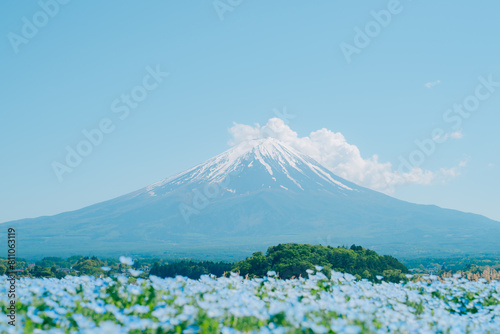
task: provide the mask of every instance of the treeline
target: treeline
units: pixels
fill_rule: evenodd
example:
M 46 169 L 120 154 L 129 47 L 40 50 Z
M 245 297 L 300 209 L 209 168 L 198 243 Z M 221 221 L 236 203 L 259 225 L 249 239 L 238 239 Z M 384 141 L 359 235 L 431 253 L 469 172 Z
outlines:
M 378 280 L 377 276 L 383 276 L 383 281 L 398 282 L 406 279 L 405 275 L 409 270 L 394 257 L 385 255 L 381 256 L 374 251 L 353 244 L 350 248 L 290 243 L 269 247 L 266 254 L 258 251 L 248 258 L 235 264 L 232 271 L 237 271 L 242 275 L 261 277 L 265 276 L 268 271 L 275 271 L 280 278 L 287 279 L 294 277 L 307 277 L 307 269 L 314 270 L 316 265 L 323 267 L 322 272 L 329 277 L 331 270 L 355 275 L 359 279 Z
M 425 258 L 403 259 L 402 262 L 409 267 L 421 270 L 427 272 L 431 271 L 438 274 L 446 272 L 450 272 L 454 273 L 459 272 L 476 272 L 488 268 L 500 270 L 500 256 L 485 256 L 481 257 L 465 255 L 461 257 L 437 258 L 429 257 Z
M 225 272 L 229 272 L 234 267 L 232 263 L 206 261 L 200 262 L 184 260 L 183 261 L 173 262 L 165 264 L 161 264 L 156 261 L 150 271 L 150 275 L 158 276 L 163 278 L 168 277 L 174 277 L 178 275 L 187 277 L 193 279 L 198 279 L 202 275 L 212 274 L 220 278 Z
M 15 274 L 18 276 L 42 278 L 52 278 L 50 277 L 61 278 L 70 275 L 74 276 L 87 275 L 102 276 L 104 277 L 120 273 L 127 274 L 129 266 L 123 265 L 116 259 L 101 259 L 95 256 L 90 257 L 86 256 L 73 256 L 68 258 L 52 257 L 46 257 L 40 260 L 30 263 L 25 260 L 20 260 L 16 261 L 16 269 Z M 155 260 L 151 259 L 134 259 L 133 269 L 145 271 L 143 277 L 147 277 L 147 272 Z M 7 274 L 8 263 L 6 259 L 0 259 L 0 275 Z
M 9 268 L 10 267 L 7 259 L 5 258 L 0 258 L 0 276 L 6 274 Z M 16 259 L 16 267 L 19 268 L 23 268 L 27 267 L 27 261 L 24 259 Z
M 155 263 L 149 274 L 160 277 L 174 277 L 178 275 L 196 279 L 205 274 L 212 274 L 219 277 L 231 271 L 236 272 L 243 276 L 252 277 L 265 277 L 269 271 L 275 271 L 280 278 L 285 279 L 304 277 L 308 277 L 307 270 L 315 270 L 315 266 L 321 266 L 324 274 L 329 276 L 331 270 L 352 274 L 359 279 L 366 279 L 377 282 L 382 275 L 384 281 L 396 282 L 405 281 L 408 270 L 405 266 L 392 256 L 380 256 L 374 251 L 353 244 L 350 248 L 290 243 L 269 247 L 266 254 L 259 251 L 244 260 L 233 264 L 229 263 L 205 261 L 201 262 L 193 261 L 181 261 L 164 264 Z
M 95 256 L 91 257 L 77 256 L 73 256 L 67 259 L 56 257 L 48 257 L 36 262 L 31 274 L 35 277 L 54 277 L 59 278 L 64 277 L 67 275 L 93 275 L 98 276 L 104 273 L 104 272 L 101 268 L 108 265 L 107 261 L 99 259 Z
M 324 274 L 329 276 L 331 270 L 353 274 L 359 279 L 367 279 L 371 281 L 379 281 L 381 275 L 385 281 L 396 282 L 406 280 L 407 268 L 392 256 L 380 256 L 374 251 L 353 244 L 350 248 L 303 244 L 288 243 L 270 247 L 265 254 L 259 251 L 244 260 L 235 263 L 187 260 L 167 261 L 159 259 L 133 259 L 133 268 L 142 272 L 141 277 L 152 275 L 164 278 L 180 275 L 193 279 L 197 279 L 202 275 L 211 274 L 220 277 L 232 271 L 248 277 L 264 277 L 270 271 L 276 272 L 278 277 L 284 279 L 307 277 L 307 269 L 315 270 L 315 266 L 321 266 Z M 47 257 L 30 265 L 25 262 L 19 262 L 17 266 L 27 266 L 17 275 L 35 277 L 53 277 L 60 278 L 69 275 L 91 275 L 104 277 L 118 274 L 129 275 L 130 267 L 121 263 L 116 259 L 100 259 L 96 257 L 74 256 L 66 259 L 55 257 Z M 3 264 L 0 260 L 0 275 Z

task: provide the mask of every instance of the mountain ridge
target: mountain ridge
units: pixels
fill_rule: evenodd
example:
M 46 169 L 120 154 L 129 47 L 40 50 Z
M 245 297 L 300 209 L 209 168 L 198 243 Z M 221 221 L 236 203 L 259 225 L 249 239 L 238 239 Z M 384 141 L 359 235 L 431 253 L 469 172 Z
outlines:
M 138 254 L 206 254 L 231 249 L 245 257 L 250 251 L 283 242 L 302 242 L 338 245 L 356 243 L 386 254 L 416 256 L 449 253 L 499 252 L 496 242 L 500 236 L 500 223 L 479 215 L 406 202 L 355 184 L 337 176 L 309 156 L 302 154 L 273 138 L 267 138 L 242 143 L 194 167 L 127 194 L 79 209 L 55 215 L 8 222 L 20 229 L 19 237 L 23 252 L 33 255 L 71 255 L 89 251 L 99 255 L 131 253 Z

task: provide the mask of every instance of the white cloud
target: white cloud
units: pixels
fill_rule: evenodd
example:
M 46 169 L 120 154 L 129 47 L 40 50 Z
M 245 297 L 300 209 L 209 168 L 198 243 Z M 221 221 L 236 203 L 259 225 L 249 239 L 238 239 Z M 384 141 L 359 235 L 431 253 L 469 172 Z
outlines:
M 439 84 L 440 84 L 441 81 L 439 80 L 435 80 L 437 81 L 429 82 L 425 83 L 424 86 L 429 89 Z
M 468 157 L 463 160 L 459 162 L 458 166 L 453 167 L 448 169 L 441 168 L 437 173 L 439 181 L 441 181 L 441 183 L 445 183 L 450 180 L 460 175 L 461 175 L 461 169 L 467 166 L 468 163 L 470 158 Z
M 228 144 L 233 146 L 248 140 L 270 137 L 277 139 L 297 150 L 312 157 L 337 175 L 360 185 L 376 190 L 391 193 L 396 186 L 411 184 L 428 185 L 436 181 L 444 181 L 460 175 L 460 169 L 465 166 L 466 162 L 450 169 L 442 168 L 435 172 L 414 167 L 408 173 L 401 173 L 395 170 L 390 162 L 380 162 L 377 155 L 367 158 L 363 158 L 357 146 L 347 142 L 344 136 L 339 132 L 334 132 L 325 128 L 311 132 L 308 136 L 300 137 L 282 120 L 278 118 L 271 118 L 263 127 L 258 124 L 253 125 L 235 124 L 228 130 L 232 137 Z
M 450 138 L 453 139 L 462 139 L 463 137 L 462 129 L 460 129 L 458 130 L 450 133 L 446 133 L 440 136 L 436 136 L 432 138 L 435 142 L 436 141 L 440 140 L 445 141 Z
M 450 137 L 454 139 L 459 139 L 463 138 L 463 135 L 462 130 L 457 130 L 457 131 L 450 133 Z

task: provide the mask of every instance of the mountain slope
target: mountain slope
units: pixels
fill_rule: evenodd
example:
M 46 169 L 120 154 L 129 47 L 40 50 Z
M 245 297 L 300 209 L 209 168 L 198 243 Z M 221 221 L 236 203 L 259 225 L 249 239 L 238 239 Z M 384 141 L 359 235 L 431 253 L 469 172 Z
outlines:
M 18 227 L 20 256 L 86 254 L 150 254 L 176 256 L 218 257 L 231 253 L 241 256 L 280 242 L 302 242 L 338 245 L 356 243 L 387 254 L 406 256 L 487 252 L 496 253 L 500 252 L 497 242 L 500 238 L 500 223 L 481 216 L 430 206 L 411 204 L 359 186 L 337 176 L 311 158 L 298 152 L 274 139 L 268 138 L 243 143 L 193 168 L 129 194 L 75 211 L 63 213 L 55 216 L 21 220 L 9 223 Z

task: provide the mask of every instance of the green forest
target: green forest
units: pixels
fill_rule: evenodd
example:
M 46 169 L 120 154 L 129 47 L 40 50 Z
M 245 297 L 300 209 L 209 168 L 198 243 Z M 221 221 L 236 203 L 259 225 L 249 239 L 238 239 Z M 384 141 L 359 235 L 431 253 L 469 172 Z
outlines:
M 377 280 L 376 275 L 383 276 L 385 281 L 398 282 L 405 279 L 408 269 L 394 257 L 385 255 L 381 256 L 374 251 L 353 244 L 350 248 L 303 244 L 287 243 L 269 247 L 266 254 L 258 251 L 248 258 L 235 264 L 232 271 L 237 271 L 242 275 L 261 277 L 266 275 L 268 271 L 275 271 L 280 278 L 287 279 L 294 277 L 307 277 L 307 269 L 314 270 L 316 265 L 323 267 L 322 272 L 329 277 L 331 270 L 353 274 L 359 279 Z
M 380 256 L 376 252 L 353 244 L 350 248 L 288 243 L 269 247 L 266 254 L 262 252 L 255 252 L 252 256 L 233 264 L 221 262 L 216 263 L 209 261 L 198 262 L 194 261 L 180 261 L 163 264 L 155 263 L 149 274 L 161 277 L 173 277 L 180 275 L 195 279 L 204 274 L 212 274 L 216 276 L 221 276 L 230 271 L 237 272 L 242 276 L 253 277 L 264 277 L 270 271 L 276 272 L 279 278 L 286 279 L 302 277 L 307 277 L 307 269 L 314 270 L 316 266 L 321 266 L 324 274 L 329 276 L 331 270 L 353 274 L 359 279 L 364 278 L 373 281 L 378 281 L 377 276 L 383 276 L 385 281 L 398 282 L 402 280 L 406 280 L 407 268 L 392 256 Z
M 407 268 L 412 268 L 412 274 L 422 274 L 430 272 L 439 275 L 449 275 L 459 271 L 466 274 L 482 274 L 484 270 L 492 277 L 496 277 L 496 272 L 490 270 L 500 270 L 500 259 L 487 257 L 475 258 L 465 256 L 460 258 L 425 258 L 404 260 L 404 265 L 392 256 L 380 255 L 374 251 L 357 245 L 336 247 L 304 244 L 288 243 L 269 247 L 266 252 L 259 251 L 243 260 L 235 263 L 204 261 L 199 261 L 192 259 L 173 259 L 133 258 L 134 264 L 130 266 L 122 264 L 116 259 L 103 258 L 84 256 L 73 256 L 68 258 L 48 257 L 32 262 L 18 258 L 15 272 L 16 276 L 37 277 L 50 277 L 61 278 L 67 275 L 91 275 L 104 277 L 118 274 L 129 275 L 129 267 L 143 272 L 139 276 L 145 278 L 151 275 L 162 277 L 173 277 L 180 275 L 194 279 L 198 279 L 201 275 L 210 274 L 220 277 L 232 271 L 248 277 L 265 277 L 269 271 L 274 271 L 281 279 L 288 279 L 294 277 L 307 277 L 307 269 L 314 270 L 316 266 L 321 266 L 324 274 L 329 276 L 331 270 L 353 274 L 359 279 L 367 279 L 374 282 L 378 281 L 377 276 L 383 276 L 384 281 L 398 282 L 406 280 Z M 7 274 L 7 259 L 0 259 L 0 275 Z
M 211 274 L 220 277 L 224 275 L 224 273 L 231 271 L 233 264 L 229 263 L 221 262 L 204 261 L 200 262 L 183 260 L 184 261 L 176 261 L 162 265 L 157 262 L 154 263 L 149 274 L 163 278 L 168 277 L 174 277 L 178 275 L 187 277 L 193 279 L 198 279 L 202 275 Z

